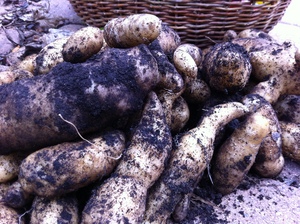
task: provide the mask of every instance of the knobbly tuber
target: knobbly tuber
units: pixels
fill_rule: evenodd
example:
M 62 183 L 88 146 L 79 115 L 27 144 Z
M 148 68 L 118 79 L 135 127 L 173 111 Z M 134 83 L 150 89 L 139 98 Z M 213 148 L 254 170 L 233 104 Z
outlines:
M 266 116 L 260 108 L 257 111 L 253 112 L 249 115 L 244 123 L 234 131 L 232 135 L 224 142 L 218 150 L 215 157 L 212 167 L 212 178 L 214 186 L 220 193 L 224 195 L 233 192 L 239 185 L 252 166 L 254 162 L 260 146 L 264 138 L 270 133 L 269 124 L 270 120 Z
M 136 128 L 128 148 L 125 152 L 123 157 L 116 169 L 113 175 L 97 188 L 84 209 L 83 214 L 83 223 L 87 224 L 92 223 L 142 223 L 145 210 L 147 190 L 153 185 L 163 171 L 168 157 L 172 147 L 172 139 L 170 131 L 165 119 L 163 109 L 155 93 L 151 92 L 144 108 L 142 118 Z
M 220 128 L 232 120 L 248 113 L 247 107 L 240 103 L 232 102 L 213 107 L 203 118 L 196 127 L 184 133 L 180 139 L 177 147 L 171 154 L 170 160 L 162 175 L 155 184 L 149 191 L 145 216 L 145 223 L 165 223 L 177 205 L 182 199 L 184 195 L 192 192 L 196 186 L 200 178 L 201 174 L 209 164 L 213 154 L 213 145 L 215 137 Z
M 123 133 L 119 131 L 110 131 L 97 136 L 96 136 L 88 140 L 88 142 L 83 140 L 78 142 L 67 142 L 41 149 L 31 154 L 26 158 L 23 161 L 20 167 L 19 180 L 25 192 L 45 197 L 52 197 L 57 196 L 74 191 L 108 175 L 111 173 L 117 164 L 119 158 L 125 148 L 125 137 Z
M 16 151 L 33 151 L 48 146 L 53 145 L 78 138 L 78 134 L 74 128 L 60 117 L 59 113 L 65 119 L 73 123 L 81 134 L 91 133 L 109 126 L 121 126 L 125 118 L 142 108 L 143 102 L 149 91 L 156 86 L 159 80 L 159 75 L 156 61 L 145 45 L 139 45 L 138 47 L 126 49 L 119 49 L 113 48 L 105 50 L 91 60 L 84 63 L 73 64 L 65 62 L 59 64 L 52 71 L 45 75 L 36 76 L 32 78 L 19 80 L 9 84 L 0 86 L 0 154 L 7 154 Z

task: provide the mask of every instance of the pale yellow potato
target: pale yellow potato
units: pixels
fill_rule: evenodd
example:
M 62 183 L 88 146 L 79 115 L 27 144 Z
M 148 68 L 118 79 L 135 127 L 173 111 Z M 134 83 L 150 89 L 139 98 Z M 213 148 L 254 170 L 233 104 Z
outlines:
M 5 155 L 0 155 L 0 183 L 4 183 L 12 180 L 18 176 L 19 171 L 19 167 L 23 158 L 25 158 L 25 156 L 17 153 L 11 153 L 13 154 Z
M 71 35 L 66 42 L 63 47 L 62 53 L 64 61 L 67 61 L 73 63 L 77 63 L 86 61 L 89 58 L 100 51 L 103 45 L 103 31 L 101 30 L 97 27 L 87 26 L 89 27 L 84 27 L 80 29 Z

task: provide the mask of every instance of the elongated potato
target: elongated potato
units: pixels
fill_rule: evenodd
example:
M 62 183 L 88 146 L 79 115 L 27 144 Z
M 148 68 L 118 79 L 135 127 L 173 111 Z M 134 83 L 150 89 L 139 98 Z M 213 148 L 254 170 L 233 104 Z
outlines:
M 74 191 L 95 181 L 111 173 L 117 164 L 119 158 L 125 148 L 125 137 L 123 133 L 119 131 L 112 131 L 95 137 L 88 142 L 84 141 L 65 143 L 60 144 L 39 150 L 31 154 L 25 159 L 23 161 L 20 167 L 19 180 L 23 188 L 26 192 L 44 197 L 52 197 L 57 196 Z
M 196 78 L 198 73 L 198 66 L 201 64 L 202 60 L 202 53 L 200 49 L 195 45 L 191 44 L 180 44 L 176 49 L 173 56 L 173 62 L 176 68 L 182 75 L 187 76 L 191 78 Z
M 157 38 L 160 33 L 161 29 L 161 24 L 162 22 L 157 16 L 149 14 L 136 14 L 125 17 L 116 18 L 111 20 L 105 25 L 104 30 L 104 37 L 107 44 L 111 47 L 123 48 L 132 47 L 136 46 L 140 44 L 148 44 Z
M 99 186 L 90 199 L 84 209 L 82 219 L 82 223 L 137 223 L 142 223 L 145 210 L 147 190 L 153 185 L 163 171 L 168 157 L 172 147 L 172 139 L 170 131 L 165 119 L 163 109 L 155 93 L 151 92 L 144 108 L 142 118 L 135 131 L 128 148 L 112 176 L 106 180 L 104 184 Z
M 107 127 L 124 126 L 124 119 L 142 108 L 144 99 L 147 95 L 159 82 L 159 75 L 156 61 L 145 44 L 134 48 L 126 49 L 109 48 L 95 57 L 93 61 L 74 64 L 64 62 L 55 67 L 56 68 L 46 75 L 38 76 L 28 79 L 19 80 L 7 85 L 0 86 L 0 93 L 1 97 L 0 104 L 0 154 L 7 154 L 16 151 L 32 151 L 60 143 L 77 139 L 79 135 L 72 126 L 61 118 L 59 114 L 65 119 L 73 123 L 82 135 L 101 130 Z
M 280 124 L 282 132 L 282 150 L 284 155 L 289 158 L 298 162 L 300 162 L 300 124 L 289 122 L 280 121 Z
M 62 53 L 63 47 L 63 45 L 67 42 L 68 38 L 69 37 L 65 37 L 60 39 L 56 40 L 49 44 L 44 47 L 35 58 L 35 65 L 34 74 L 36 75 L 45 74 L 47 73 L 54 67 L 58 64 L 64 61 Z
M 8 70 L 0 72 L 0 85 L 5 84 L 11 83 L 15 81 L 16 80 L 20 79 L 33 77 L 33 74 L 31 72 L 23 70 L 18 69 L 12 70 L 14 69 L 9 69 L 11 70 Z
M 50 199 L 45 198 L 36 196 L 33 202 L 31 215 L 30 218 L 30 224 L 39 224 L 60 223 L 65 224 L 70 223 L 75 224 L 79 224 L 78 203 L 77 199 L 72 195 L 66 195 L 68 196 L 57 197 Z
M 99 52 L 103 45 L 103 31 L 96 27 L 92 27 L 88 26 L 89 27 L 84 27 L 80 29 L 71 35 L 63 46 L 62 53 L 64 61 L 67 61 L 73 63 L 77 63 L 86 61 L 89 58 L 93 55 Z
M 278 119 L 274 110 L 271 104 L 263 98 L 258 95 L 248 95 L 244 97 L 243 102 L 251 107 L 251 103 L 255 109 L 257 103 L 259 103 L 259 108 L 260 107 L 259 111 L 265 118 L 269 120 L 269 126 L 270 132 L 263 140 L 261 144 L 258 152 L 255 159 L 255 163 L 253 164 L 252 169 L 262 177 L 274 177 L 278 175 L 282 171 L 284 164 L 284 159 L 282 153 L 282 145 L 281 130 Z M 253 103 L 254 101 L 258 102 L 253 104 Z
M 213 154 L 213 143 L 216 135 L 222 126 L 236 118 L 244 115 L 248 113 L 247 107 L 240 103 L 232 102 L 230 103 L 222 104 L 211 108 L 199 123 L 196 128 L 190 130 L 183 134 L 179 141 L 178 145 L 171 155 L 170 161 L 162 175 L 150 190 L 148 195 L 147 204 L 144 222 L 149 223 L 165 223 L 177 205 L 182 199 L 184 195 L 192 192 L 201 178 L 201 174 L 209 164 Z
M 226 140 L 218 150 L 212 167 L 212 173 L 211 171 L 214 186 L 220 193 L 224 195 L 233 192 L 237 188 L 244 178 L 252 166 L 255 161 L 255 159 L 262 141 L 270 133 L 269 126 L 269 118 L 268 120 L 262 112 L 258 110 L 249 115 L 244 123 L 234 131 L 232 135 Z

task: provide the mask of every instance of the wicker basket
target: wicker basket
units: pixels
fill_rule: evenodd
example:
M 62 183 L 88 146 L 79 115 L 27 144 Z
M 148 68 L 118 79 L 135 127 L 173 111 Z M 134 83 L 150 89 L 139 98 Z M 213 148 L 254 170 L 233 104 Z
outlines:
M 291 0 L 267 1 L 260 1 L 264 4 L 254 4 L 237 1 L 223 1 L 203 0 L 197 1 L 183 0 L 157 1 L 153 0 L 149 1 L 129 1 L 125 0 L 109 1 L 87 0 L 70 0 L 75 11 L 88 25 L 102 27 L 111 19 L 120 16 L 125 16 L 138 13 L 150 13 L 156 15 L 171 27 L 176 30 L 181 38 L 182 42 L 195 44 L 201 48 L 203 48 L 218 42 L 222 41 L 224 33 L 229 29 L 235 30 L 237 32 L 249 28 L 255 28 L 267 32 L 271 30 L 283 16 L 285 11 Z

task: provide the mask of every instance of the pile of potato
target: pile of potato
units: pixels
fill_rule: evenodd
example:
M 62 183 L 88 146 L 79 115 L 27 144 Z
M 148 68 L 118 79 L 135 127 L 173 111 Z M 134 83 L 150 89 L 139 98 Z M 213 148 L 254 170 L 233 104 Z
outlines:
M 233 192 L 251 169 L 262 177 L 274 178 L 283 170 L 285 156 L 300 163 L 300 51 L 290 42 L 279 44 L 267 34 L 258 30 L 246 30 L 240 33 L 229 31 L 224 35 L 224 41 L 206 49 L 200 49 L 194 45 L 181 42 L 177 33 L 157 17 L 149 14 L 138 14 L 109 21 L 102 31 L 95 27 L 82 28 L 69 37 L 58 40 L 48 45 L 37 55 L 32 55 L 10 69 L 0 73 L 0 183 L 0 223 L 156 223 L 179 222 L 183 220 L 188 211 L 190 197 L 206 170 L 215 189 L 224 195 Z

